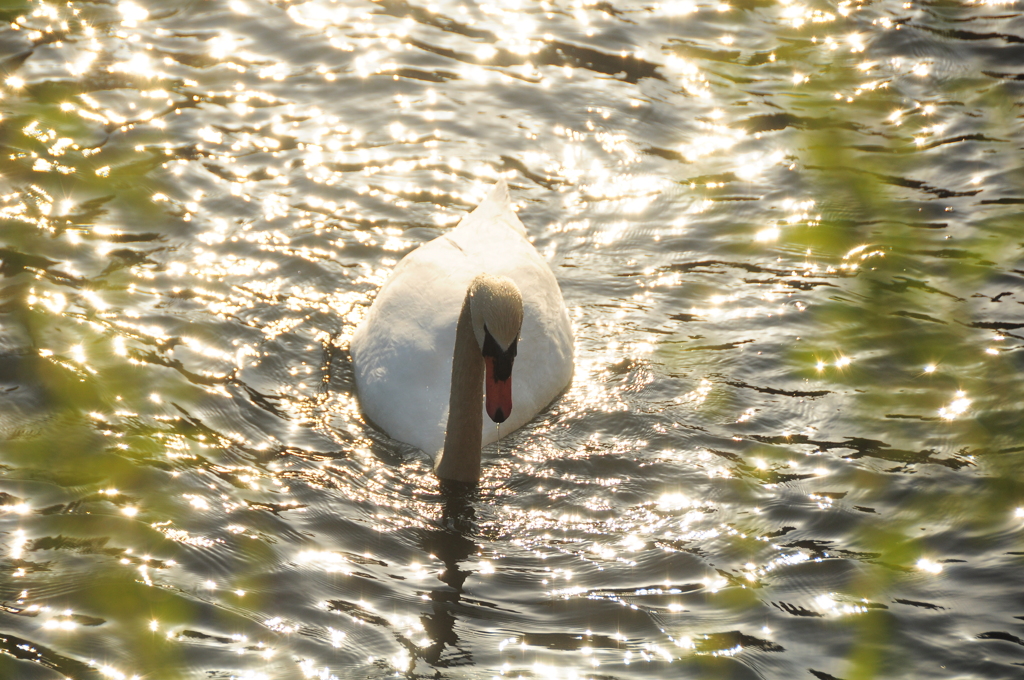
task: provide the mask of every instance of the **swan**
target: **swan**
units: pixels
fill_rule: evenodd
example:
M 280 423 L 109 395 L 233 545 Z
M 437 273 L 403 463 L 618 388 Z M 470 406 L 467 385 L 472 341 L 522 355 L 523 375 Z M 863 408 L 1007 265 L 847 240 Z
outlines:
M 481 448 L 518 429 L 551 402 L 568 384 L 573 374 L 573 338 L 568 313 L 554 273 L 527 239 L 527 231 L 512 209 L 507 183 L 501 178 L 482 203 L 449 232 L 419 247 L 401 260 L 381 288 L 350 342 L 357 392 L 363 415 L 392 438 L 417 447 L 435 457 L 434 472 L 439 479 L 477 483 L 481 473 Z M 483 428 L 484 414 L 496 425 Z

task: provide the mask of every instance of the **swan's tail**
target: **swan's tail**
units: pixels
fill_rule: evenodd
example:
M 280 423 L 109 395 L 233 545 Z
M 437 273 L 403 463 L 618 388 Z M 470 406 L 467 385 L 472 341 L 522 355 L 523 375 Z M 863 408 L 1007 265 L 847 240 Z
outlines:
M 525 238 L 527 234 L 526 228 L 518 218 L 513 210 L 507 181 L 502 177 L 494 186 L 486 198 L 468 215 L 462 221 L 458 226 L 484 225 L 498 223 L 509 227 L 513 229 Z

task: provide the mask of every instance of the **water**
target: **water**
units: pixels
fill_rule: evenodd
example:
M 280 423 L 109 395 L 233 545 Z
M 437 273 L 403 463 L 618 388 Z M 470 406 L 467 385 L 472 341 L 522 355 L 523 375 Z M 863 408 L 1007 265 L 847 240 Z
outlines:
M 1022 409 L 1021 104 L 1024 22 L 1018 2 L 640 2 L 459 3 L 214 1 L 10 4 L 2 13 L 0 308 L 0 676 L 4 678 L 745 678 L 1011 678 L 1024 666 Z M 454 224 L 506 175 L 520 216 L 557 275 L 575 324 L 578 369 L 570 390 L 531 423 L 487 452 L 478 494 L 443 495 L 424 454 L 388 439 L 360 419 L 346 340 L 397 259 Z

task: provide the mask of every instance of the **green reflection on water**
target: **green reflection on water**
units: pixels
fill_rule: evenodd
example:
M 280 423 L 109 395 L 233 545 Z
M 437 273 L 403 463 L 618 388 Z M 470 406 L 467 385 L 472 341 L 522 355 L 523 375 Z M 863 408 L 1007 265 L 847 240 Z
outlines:
M 767 385 L 819 404 L 835 394 L 845 412 L 815 433 L 768 431 L 741 455 L 717 450 L 713 467 L 743 481 L 730 488 L 750 506 L 760 488 L 815 479 L 812 461 L 789 468 L 794 452 L 815 449 L 825 456 L 854 458 L 869 471 L 841 477 L 840 488 L 863 489 L 878 510 L 861 521 L 842 549 L 869 566 L 836 587 L 847 600 L 887 603 L 894 586 L 929 570 L 939 556 L 994 549 L 1024 494 L 1021 478 L 1019 359 L 1001 350 L 999 317 L 977 312 L 975 294 L 998 294 L 993 285 L 1019 257 L 1019 221 L 1013 204 L 978 207 L 969 176 L 924 180 L 942 139 L 934 134 L 919 145 L 912 134 L 886 122 L 896 111 L 919 127 L 929 114 L 894 88 L 871 90 L 850 103 L 836 103 L 832 92 L 854 90 L 860 81 L 850 60 L 838 60 L 801 92 L 793 153 L 816 201 L 812 215 L 780 229 L 771 256 L 818 264 L 800 340 L 776 357 L 794 384 Z M 70 489 L 77 499 L 37 509 L 43 531 L 64 541 L 30 545 L 12 569 L 45 570 L 33 552 L 104 555 L 121 560 L 124 571 L 90 581 L 78 604 L 121 621 L 117 636 L 145 668 L 184 667 L 188 650 L 167 640 L 167 631 L 201 642 L 203 621 L 216 630 L 233 629 L 243 617 L 188 593 L 145 586 L 138 554 L 144 546 L 161 546 L 166 538 L 152 526 L 172 510 L 147 474 L 153 470 L 204 469 L 231 444 L 174 410 L 174 404 L 192 404 L 203 386 L 223 385 L 226 380 L 184 374 L 164 353 L 178 338 L 150 336 L 127 329 L 89 303 L 87 292 L 131 308 L 129 267 L 146 263 L 147 254 L 102 229 L 118 225 L 149 233 L 172 233 L 181 227 L 180 214 L 153 200 L 153 193 L 177 188 L 156 169 L 169 158 L 200 160 L 191 146 L 165 150 L 163 135 L 153 130 L 107 143 L 100 128 L 59 107 L 84 86 L 66 81 L 27 87 L 5 115 L 0 134 L 12 153 L 3 171 L 25 211 L 4 221 L 1 242 L 4 277 L 14 282 L 3 290 L 5 324 L 22 349 L 11 364 L 17 382 L 37 390 L 25 418 L 5 434 L 4 464 L 16 468 L 20 479 Z M 876 677 L 895 662 L 890 638 L 898 628 L 883 610 L 873 609 L 840 622 L 854 631 L 846 678 Z M 682 402 L 713 423 L 734 417 L 745 384 L 711 380 L 694 384 Z M 728 337 L 663 348 L 659 356 L 670 369 L 697 372 L 717 354 L 741 349 L 746 337 Z M 970 103 L 988 115 L 975 143 L 983 146 L 1017 123 L 1010 96 L 993 86 Z M 971 473 L 950 492 L 933 484 L 909 489 L 898 501 L 881 497 L 887 474 L 900 479 L 925 466 Z M 735 577 L 713 605 L 738 617 L 758 606 L 756 589 L 773 584 L 770 571 L 751 587 Z M 60 517 L 72 502 L 89 509 L 98 521 L 91 530 L 63 528 Z M 769 644 L 723 634 L 697 643 L 698 653 Z M 240 551 L 256 572 L 274 556 L 266 542 L 249 540 Z M 972 97 L 975 83 L 952 79 L 935 90 L 934 101 Z M 137 521 L 123 513 L 140 499 L 102 493 L 109 488 L 152 489 Z M 69 231 L 88 244 L 112 246 L 94 261 L 72 248 Z M 789 278 L 788 266 L 766 264 L 750 274 L 770 279 Z M 760 545 L 745 537 L 727 540 L 756 560 Z M 113 83 L 131 91 L 157 86 L 125 75 Z M 98 276 L 68 270 L 79 257 L 97 266 Z M 803 58 L 798 48 L 777 51 L 780 62 Z M 700 660 L 709 673 L 724 672 L 721 659 Z M 737 231 L 752 239 L 761 225 L 742 224 Z M 253 612 L 266 608 L 255 594 L 245 604 Z M 53 144 L 64 137 L 74 144 L 56 155 Z M 39 159 L 70 169 L 36 170 Z M 2 597 L 15 601 L 18 587 L 13 581 Z M 121 409 L 140 412 L 140 416 L 109 417 Z M 170 457 L 164 435 L 180 442 Z M 747 535 L 765 530 L 752 519 Z M 233 586 L 251 588 L 244 576 Z M 976 208 L 980 215 L 957 217 Z
M 796 376 L 845 393 L 847 413 L 837 434 L 879 441 L 866 447 L 867 455 L 893 464 L 889 472 L 914 473 L 917 466 L 930 464 L 972 471 L 970 481 L 945 488 L 930 483 L 909 491 L 877 521 L 861 523 L 854 539 L 857 548 L 877 555 L 878 568 L 862 570 L 844 591 L 868 601 L 891 602 L 893 587 L 923 571 L 938 573 L 945 565 L 931 560 L 936 554 L 964 557 L 998 549 L 1024 493 L 1019 416 L 1023 396 L 1014 376 L 1020 364 L 1002 351 L 1003 325 L 973 304 L 978 297 L 1001 292 L 1000 280 L 1012 269 L 1020 251 L 1018 221 L 1008 210 L 980 205 L 975 197 L 984 186 L 970 181 L 970 167 L 938 166 L 934 151 L 895 128 L 866 144 L 863 124 L 908 108 L 920 114 L 927 104 L 910 103 L 893 89 L 880 89 L 850 105 L 830 103 L 828 90 L 843 89 L 830 81 L 810 107 L 831 124 L 801 133 L 802 157 L 820 202 L 821 222 L 783 231 L 782 244 L 812 253 L 824 262 L 857 264 L 856 274 L 844 279 L 840 291 L 819 298 L 809 311 L 813 323 L 807 338 L 814 349 L 793 349 L 786 358 Z M 893 672 L 902 662 L 893 640 L 905 633 L 890 612 L 874 611 L 849 621 L 855 634 L 843 678 L 872 678 Z M 1011 96 L 997 84 L 973 105 L 992 114 L 976 144 L 996 142 L 1013 116 Z M 964 84 L 955 79 L 938 85 L 930 100 L 947 103 L 967 98 L 978 83 Z M 946 169 L 935 187 L 918 179 L 936 166 Z M 837 355 L 851 358 L 849 363 L 834 360 Z

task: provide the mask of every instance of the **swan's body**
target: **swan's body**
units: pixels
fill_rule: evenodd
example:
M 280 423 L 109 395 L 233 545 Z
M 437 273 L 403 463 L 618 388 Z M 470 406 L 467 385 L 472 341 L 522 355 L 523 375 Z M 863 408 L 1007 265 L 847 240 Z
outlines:
M 480 448 L 519 428 L 550 403 L 567 386 L 573 371 L 573 340 L 567 310 L 551 269 L 527 240 L 525 228 L 512 210 L 505 180 L 500 181 L 485 200 L 452 231 L 421 246 L 403 259 L 383 286 L 350 343 L 362 412 L 392 437 L 437 456 L 435 470 L 440 478 L 476 481 L 479 476 Z M 494 335 L 491 346 L 497 353 L 511 352 L 511 396 L 502 393 L 504 382 L 493 382 L 488 363 L 488 403 L 484 404 L 484 327 Z M 466 329 L 460 336 L 461 350 L 456 347 L 456 328 L 462 315 Z M 517 303 L 521 311 L 521 328 L 515 316 Z M 502 403 L 511 398 L 511 413 Z M 450 404 L 456 417 L 449 423 Z M 478 293 L 470 296 L 471 284 Z

